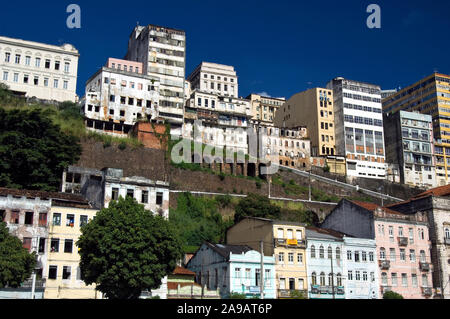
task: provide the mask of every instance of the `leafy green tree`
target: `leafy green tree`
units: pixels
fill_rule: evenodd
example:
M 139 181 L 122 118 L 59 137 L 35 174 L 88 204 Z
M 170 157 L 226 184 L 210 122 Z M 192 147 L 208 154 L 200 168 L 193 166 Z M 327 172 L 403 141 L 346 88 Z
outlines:
M 245 198 L 241 199 L 236 207 L 234 218 L 235 223 L 239 222 L 242 219 L 247 216 L 252 217 L 256 217 L 272 219 L 279 219 L 281 211 L 280 207 L 273 205 L 267 197 L 256 194 L 251 193 Z
M 78 160 L 81 153 L 81 148 L 77 138 L 62 133 L 59 126 L 54 124 L 49 116 L 55 111 L 38 109 L 16 109 L 6 110 L 0 107 L 0 154 L 0 187 L 6 187 L 24 189 L 32 189 L 48 191 L 57 191 L 59 187 L 61 176 L 64 169 Z
M 402 295 L 393 291 L 388 291 L 383 294 L 383 299 L 404 299 Z
M 182 245 L 171 225 L 163 217 L 155 216 L 149 211 L 145 210 L 143 205 L 137 203 L 134 198 L 129 197 L 125 199 L 121 198 L 117 201 L 112 201 L 109 206 L 97 213 L 96 217 L 81 229 L 82 234 L 76 244 L 79 248 L 81 277 L 87 285 L 97 283 L 97 289 L 105 294 L 110 299 L 135 299 L 139 297 L 142 290 L 149 290 L 158 288 L 161 284 L 161 279 L 172 272 L 175 268 L 177 262 L 182 258 Z
M 294 290 L 290 292 L 290 297 L 293 299 L 307 299 L 305 292 L 301 291 Z
M 36 261 L 36 256 L 34 252 L 30 254 L 27 249 L 23 248 L 21 242 L 17 237 L 10 235 L 6 226 L 6 223 L 0 221 L 0 289 L 6 286 L 16 288 L 30 276 L 35 265 Z
M 228 297 L 228 299 L 246 299 L 246 298 L 245 294 L 238 293 L 234 292 L 232 292 Z

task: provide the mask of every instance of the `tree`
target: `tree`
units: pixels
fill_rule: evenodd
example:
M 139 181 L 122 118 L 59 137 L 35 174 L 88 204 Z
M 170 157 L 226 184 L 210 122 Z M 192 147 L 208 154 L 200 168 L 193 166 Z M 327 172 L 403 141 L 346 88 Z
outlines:
M 388 291 L 383 294 L 383 299 L 404 299 L 402 295 L 393 291 Z
M 59 126 L 54 124 L 50 117 L 55 111 L 38 109 L 15 109 L 7 110 L 0 108 L 0 152 L 0 187 L 4 187 L 50 191 L 57 191 L 59 187 L 62 173 L 65 168 L 78 160 L 81 153 L 81 147 L 75 137 L 62 133 Z
M 6 223 L 2 222 L 0 224 L 0 289 L 6 286 L 16 288 L 30 276 L 35 265 L 36 261 L 36 256 L 34 252 L 30 254 L 27 249 L 23 248 L 22 243 L 17 237 L 10 235 L 6 226 Z
M 97 213 L 96 217 L 81 229 L 82 234 L 76 244 L 79 248 L 81 277 L 87 285 L 95 283 L 98 290 L 104 293 L 110 299 L 135 299 L 139 297 L 142 290 L 150 290 L 160 287 L 162 278 L 172 273 L 182 256 L 182 248 L 181 241 L 176 237 L 174 229 L 163 217 L 155 216 L 149 211 L 145 210 L 143 205 L 137 203 L 135 199 L 130 197 L 124 199 L 120 197 L 118 201 L 112 201 L 109 206 Z
M 242 198 L 239 202 L 236 208 L 234 219 L 235 223 L 239 222 L 242 219 L 247 216 L 252 217 L 256 217 L 272 219 L 279 219 L 281 211 L 279 206 L 273 205 L 267 197 L 256 194 L 250 193 L 246 198 Z
M 228 299 L 246 299 L 246 295 L 244 294 L 239 293 L 235 292 L 233 292 L 229 294 Z

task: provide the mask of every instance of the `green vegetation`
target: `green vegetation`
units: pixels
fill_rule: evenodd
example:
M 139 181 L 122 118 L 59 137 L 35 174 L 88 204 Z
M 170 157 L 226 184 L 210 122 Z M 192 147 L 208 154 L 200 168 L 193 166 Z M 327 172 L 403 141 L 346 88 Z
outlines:
M 281 215 L 281 210 L 279 206 L 273 205 L 267 197 L 255 194 L 250 193 L 246 198 L 242 198 L 237 205 L 234 218 L 234 222 L 237 223 L 245 217 L 256 217 L 272 219 L 279 219 Z
M 393 291 L 388 291 L 383 294 L 383 299 L 404 299 L 402 295 L 397 293 Z
M 200 246 L 205 240 L 214 243 L 224 243 L 225 239 L 226 229 L 232 225 L 232 221 L 223 219 L 218 209 L 228 206 L 232 200 L 224 196 L 215 198 L 205 197 L 198 197 L 194 196 L 190 193 L 183 193 L 178 196 L 177 203 L 177 208 L 174 210 L 170 210 L 169 220 L 173 227 L 178 230 L 178 234 L 182 241 L 186 250 L 186 246 Z
M 82 280 L 88 285 L 93 283 L 97 284 L 97 289 L 105 294 L 108 299 L 135 299 L 139 297 L 142 290 L 149 290 L 158 288 L 161 284 L 161 279 L 165 276 L 172 273 L 182 256 L 182 245 L 172 225 L 162 217 L 153 215 L 150 211 L 145 210 L 143 205 L 137 203 L 135 199 L 130 197 L 124 199 L 120 197 L 118 201 L 112 201 L 108 207 L 97 213 L 95 218 L 81 228 L 82 234 L 76 244 L 79 248 L 81 276 Z
M 14 236 L 10 235 L 5 223 L 0 221 L 0 288 L 7 286 L 13 288 L 19 287 L 25 280 L 29 278 L 36 263 L 36 256 L 34 252 L 30 254 L 27 249 L 23 248 L 21 240 Z
M 293 299 L 307 299 L 306 293 L 304 291 L 300 291 L 294 290 L 290 292 L 290 297 Z
M 238 293 L 232 292 L 228 297 L 228 299 L 246 299 L 246 298 L 245 294 Z

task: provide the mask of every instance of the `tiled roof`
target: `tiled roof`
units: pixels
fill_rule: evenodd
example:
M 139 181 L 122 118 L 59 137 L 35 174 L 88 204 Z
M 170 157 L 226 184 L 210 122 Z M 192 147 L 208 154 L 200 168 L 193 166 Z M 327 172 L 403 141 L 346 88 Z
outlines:
M 172 274 L 175 275 L 188 275 L 195 276 L 195 272 L 193 272 L 185 268 L 177 266 L 173 272 Z
M 18 189 L 4 188 L 0 187 L 0 195 L 6 196 L 9 195 L 20 197 L 24 196 L 30 198 L 50 199 L 73 202 L 79 204 L 83 204 L 88 205 L 88 201 L 80 195 L 76 194 L 56 192 L 49 192 L 33 190 L 24 190 Z
M 376 204 L 372 203 L 356 201 L 350 201 L 354 204 L 372 212 L 376 212 L 374 211 L 378 208 L 380 208 L 385 212 L 389 214 L 396 215 L 405 215 L 401 213 L 388 208 L 387 206 L 383 207 L 380 206 Z
M 446 186 L 437 187 L 429 190 L 425 192 L 420 194 L 413 197 L 413 199 L 415 199 L 428 196 L 431 195 L 441 197 L 450 195 L 450 185 L 444 185 Z
M 336 238 L 341 239 L 345 236 L 347 236 L 345 234 L 331 229 L 321 228 L 307 226 L 306 229 L 307 237 L 309 236 L 320 235 L 317 237 L 322 237 L 327 238 L 332 237 Z
M 253 250 L 252 248 L 246 245 L 230 245 L 214 244 L 207 242 L 205 244 L 222 256 L 226 258 L 228 258 L 230 254 L 230 253 L 237 254 L 241 254 Z

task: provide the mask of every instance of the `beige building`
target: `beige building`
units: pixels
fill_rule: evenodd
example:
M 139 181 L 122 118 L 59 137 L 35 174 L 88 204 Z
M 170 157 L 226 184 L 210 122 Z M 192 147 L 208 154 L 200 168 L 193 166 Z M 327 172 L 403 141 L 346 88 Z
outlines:
M 251 94 L 245 98 L 251 101 L 251 106 L 252 120 L 255 121 L 259 121 L 261 124 L 266 125 L 273 126 L 273 122 L 275 117 L 276 111 L 287 101 L 283 98 L 276 98 L 268 97 L 257 94 Z
M 101 298 L 101 293 L 95 290 L 95 285 L 86 286 L 82 280 L 79 265 L 80 257 L 77 246 L 75 244 L 81 234 L 80 228 L 95 216 L 97 210 L 92 209 L 86 200 L 80 199 L 80 201 L 72 201 L 54 200 L 50 212 L 50 218 L 48 235 L 49 239 L 47 244 L 48 252 L 47 267 L 44 271 L 43 276 L 46 280 L 46 286 L 44 295 L 44 299 L 94 299 Z
M 292 291 L 304 291 L 308 288 L 306 265 L 306 248 L 305 225 L 299 223 L 269 220 L 270 219 L 247 217 L 227 230 L 227 244 L 243 245 L 247 245 L 260 252 L 260 242 L 263 241 L 264 256 L 271 256 L 275 254 L 275 265 L 277 298 L 290 298 Z
M 77 75 L 79 54 L 77 49 L 72 44 L 65 44 L 58 46 L 0 36 L 0 82 L 8 85 L 10 89 L 18 94 L 26 96 L 50 101 L 54 100 L 59 102 L 70 101 L 75 102 L 79 99 L 76 94 Z
M 322 88 L 315 88 L 299 93 L 290 98 L 287 102 L 283 104 L 275 114 L 274 122 L 275 126 L 280 127 L 289 128 L 301 126 L 306 126 L 309 132 L 309 136 L 311 140 L 311 152 L 312 156 L 321 156 L 336 155 L 335 138 L 334 106 L 333 103 L 333 91 Z

